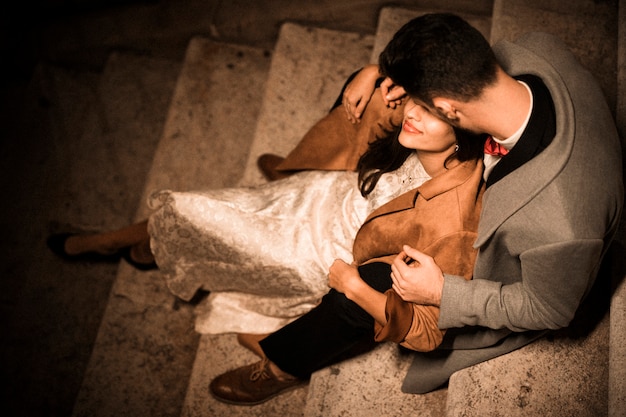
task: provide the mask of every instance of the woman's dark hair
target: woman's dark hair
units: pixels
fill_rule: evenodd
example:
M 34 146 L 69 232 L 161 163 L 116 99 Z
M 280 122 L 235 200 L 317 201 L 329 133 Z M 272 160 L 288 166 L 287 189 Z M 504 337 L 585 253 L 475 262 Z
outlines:
M 371 193 L 382 175 L 387 172 L 391 172 L 399 168 L 413 151 L 401 145 L 398 140 L 398 136 L 401 128 L 397 128 L 389 134 L 378 138 L 369 144 L 368 149 L 360 158 L 357 164 L 358 177 L 359 187 L 362 195 L 365 197 Z
M 452 14 L 441 13 L 423 15 L 408 22 L 396 33 L 379 57 L 379 66 L 382 73 L 404 88 L 408 95 L 432 106 L 434 97 L 446 97 L 466 101 L 479 97 L 485 87 L 493 83 L 496 79 L 498 64 L 494 54 L 488 42 L 480 32 L 460 17 Z
M 369 144 L 368 150 L 361 157 L 357 165 L 359 187 L 361 194 L 365 197 L 373 191 L 382 175 L 400 168 L 414 150 L 402 146 L 398 140 L 401 128 L 399 127 L 386 136 L 378 138 Z M 457 127 L 453 127 L 456 136 L 458 148 L 456 152 L 448 157 L 445 163 L 445 167 L 452 160 L 464 161 L 482 158 L 485 140 L 488 135 L 482 134 L 478 135 Z

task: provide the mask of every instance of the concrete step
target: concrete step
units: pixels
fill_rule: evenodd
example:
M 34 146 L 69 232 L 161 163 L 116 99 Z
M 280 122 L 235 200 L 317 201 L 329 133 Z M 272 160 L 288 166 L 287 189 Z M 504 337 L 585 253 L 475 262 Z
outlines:
M 95 104 L 97 124 L 86 129 L 81 140 L 73 140 L 68 145 L 76 155 L 63 160 L 78 161 L 72 169 L 76 183 L 74 191 L 61 200 L 65 205 L 62 218 L 59 214 L 52 218 L 62 223 L 83 230 L 108 230 L 127 224 L 133 220 L 146 178 L 166 117 L 170 99 L 180 68 L 179 62 L 125 53 L 113 53 L 108 60 L 97 87 Z M 90 344 L 92 349 L 97 337 L 99 325 L 106 310 L 109 295 L 117 273 L 117 265 L 87 265 L 88 271 L 80 270 L 85 288 L 75 300 L 82 300 L 85 294 L 90 295 L 81 305 L 83 311 L 89 311 L 94 317 L 89 323 Z M 63 264 L 63 274 L 66 279 L 74 275 L 78 265 Z M 74 396 L 79 393 L 84 397 L 84 375 L 81 374 Z M 80 365 L 80 371 L 84 373 L 91 359 L 88 355 Z
M 511 353 L 482 363 L 453 374 L 449 383 L 446 416 L 526 416 L 530 415 L 562 417 L 571 416 L 607 416 L 608 384 L 609 320 L 608 313 L 589 334 L 573 337 L 545 338 Z
M 615 383 L 609 384 L 609 375 L 623 375 L 624 361 L 616 358 L 609 365 L 609 357 L 620 357 L 612 350 L 622 348 L 626 324 L 623 313 L 617 306 L 624 305 L 623 290 L 613 295 L 611 313 L 602 314 L 582 332 L 580 323 L 571 325 L 581 333 L 573 336 L 568 332 L 562 337 L 544 339 L 517 351 L 458 372 L 452 376 L 448 390 L 447 415 L 487 416 L 506 415 L 596 416 L 614 412 L 617 406 L 623 413 L 623 403 L 618 407 L 616 398 L 624 398 L 624 383 L 614 376 L 610 377 Z M 618 12 L 616 2 L 596 2 L 584 0 L 565 3 L 554 1 L 497 1 L 494 6 L 492 42 L 502 39 L 512 40 L 527 31 L 549 31 L 564 40 L 583 64 L 595 74 L 604 90 L 610 105 L 615 108 L 617 98 L 616 53 Z M 621 283 L 624 276 L 621 255 L 612 257 L 610 270 L 600 275 L 599 280 L 604 280 L 604 297 L 594 308 L 594 313 L 608 311 L 609 281 Z M 623 251 L 624 233 L 623 227 L 617 243 L 612 250 L 617 253 Z
M 193 329 L 193 305 L 179 302 L 167 289 L 158 271 L 138 272 L 123 262 L 119 269 L 98 334 L 96 342 L 74 410 L 74 416 L 179 416 L 198 343 L 198 336 Z M 268 55 L 264 50 L 216 43 L 197 38 L 189 44 L 184 64 L 177 81 L 165 123 L 143 193 L 143 199 L 152 189 L 169 188 L 184 189 L 232 184 L 236 179 L 229 170 L 232 161 L 220 152 L 245 153 L 246 143 L 239 131 L 234 133 L 234 125 L 243 131 L 253 131 L 269 62 Z M 149 214 L 143 203 L 132 220 L 141 220 Z M 243 104 L 250 117 L 241 119 L 239 109 Z M 223 86 L 241 86 L 229 90 Z
M 105 145 L 100 154 L 94 151 L 93 142 L 79 141 L 74 146 L 85 147 L 85 154 L 91 149 L 90 158 L 82 159 L 84 169 L 80 171 L 82 186 L 82 197 L 87 201 L 100 201 L 108 214 L 100 219 L 101 224 L 93 224 L 93 217 L 85 227 L 102 229 L 126 225 L 132 220 L 138 206 L 142 203 L 141 194 L 164 126 L 171 97 L 181 66 L 180 62 L 127 53 L 114 52 L 110 55 L 98 86 L 96 108 L 101 125 L 102 140 Z M 109 200 L 103 201 L 103 195 L 110 195 Z
M 286 22 L 282 27 L 273 55 L 265 90 L 254 136 L 247 137 L 253 141 L 248 160 L 236 167 L 246 172 L 240 184 L 250 185 L 265 182 L 256 166 L 256 158 L 263 152 L 287 153 L 310 127 L 329 110 L 345 80 L 352 72 L 368 62 L 374 37 L 305 26 Z M 207 386 L 212 378 L 228 370 L 255 361 L 254 357 L 238 345 L 233 335 L 203 335 L 198 349 L 182 414 L 187 417 L 210 415 L 249 416 L 301 416 L 305 404 L 307 388 L 303 387 L 258 406 L 250 408 L 227 405 L 213 399 L 208 393 Z
M 614 291 L 611 302 L 610 317 L 609 384 L 609 417 L 616 417 L 623 416 L 626 402 L 626 282 L 626 268 L 622 268 L 622 275 L 615 279 L 613 285 Z M 617 127 L 622 139 L 622 154 L 626 156 L 626 0 L 619 0 L 618 35 L 617 101 L 616 112 Z M 620 231 L 618 235 L 618 242 L 622 249 L 621 254 L 626 253 L 626 216 L 622 216 Z
M 55 148 L 54 157 L 62 180 L 56 180 L 65 188 L 57 195 L 63 203 L 59 211 L 50 213 L 56 222 L 80 229 L 100 230 L 122 226 L 131 221 L 140 201 L 141 194 L 164 123 L 171 95 L 180 67 L 178 62 L 125 53 L 112 53 L 102 74 L 91 75 L 98 80 L 89 87 L 85 86 L 77 91 L 67 88 L 68 79 L 75 76 L 66 71 L 54 70 L 46 74 L 47 84 L 58 93 L 44 93 L 57 114 L 51 117 Z
M 83 132 L 98 127 L 93 114 L 99 74 L 71 71 L 41 62 L 28 86 L 16 93 L 7 109 L 2 111 L 0 157 L 3 173 L 0 183 L 7 204 L 3 205 L 0 223 L 3 231 L 0 261 L 1 289 L 0 304 L 3 334 L 0 353 L 6 389 L 2 401 L 5 415 L 41 415 L 46 414 L 67 415 L 71 410 L 74 394 L 79 388 L 83 370 L 94 335 L 93 326 L 97 326 L 115 271 L 106 267 L 95 274 L 93 266 L 85 265 L 69 268 L 45 248 L 45 238 L 57 224 L 70 222 L 73 213 L 90 211 L 94 216 L 99 213 L 98 208 L 76 201 L 75 195 L 81 192 L 80 184 L 70 180 L 77 179 L 77 159 L 89 156 L 74 147 L 78 140 L 89 138 Z M 100 146 L 99 135 L 93 132 L 94 146 Z M 58 384 L 58 375 L 63 375 L 63 384 Z M 85 315 L 85 305 L 92 307 Z
M 260 109 L 272 53 L 263 49 L 216 42 L 201 37 L 192 39 L 189 45 L 183 70 L 173 97 L 167 123 L 153 161 L 151 170 L 145 188 L 145 200 L 152 191 L 166 188 L 181 191 L 193 189 L 208 189 L 235 186 L 242 176 Z M 142 218 L 149 214 L 145 204 L 139 214 Z
M 405 394 L 401 392 L 401 386 L 412 359 L 412 355 L 403 354 L 395 343 L 385 343 L 380 345 L 373 351 L 328 367 L 314 373 L 311 379 L 304 417 L 324 417 L 328 416 L 363 417 L 413 415 L 419 410 L 419 416 L 430 417 L 440 417 L 445 415 L 447 389 L 443 388 L 424 395 Z
M 22 120 L 12 120 L 16 130 L 11 141 L 3 141 L 2 150 L 4 173 L 2 188 L 11 204 L 4 207 L 4 229 L 2 273 L 4 286 L 2 294 L 10 300 L 1 304 L 11 312 L 5 315 L 12 328 L 5 336 L 3 345 L 12 349 L 11 355 L 1 355 L 12 360 L 5 370 L 11 379 L 11 402 L 18 401 L 18 407 L 13 415 L 70 415 L 72 409 L 116 272 L 116 265 L 70 264 L 57 259 L 45 246 L 45 238 L 50 232 L 110 228 L 126 223 L 132 218 L 152 155 L 147 159 L 132 147 L 142 144 L 147 149 L 156 144 L 158 137 L 150 132 L 160 112 L 163 121 L 177 71 L 176 63 L 122 54 L 108 65 L 104 74 L 67 69 L 41 62 L 33 78 L 32 97 L 19 97 L 27 103 Z M 125 100 L 128 114 L 120 113 L 105 104 Z M 151 109 L 145 114 L 137 107 L 140 100 Z M 127 76 L 120 77 L 123 66 L 133 68 Z

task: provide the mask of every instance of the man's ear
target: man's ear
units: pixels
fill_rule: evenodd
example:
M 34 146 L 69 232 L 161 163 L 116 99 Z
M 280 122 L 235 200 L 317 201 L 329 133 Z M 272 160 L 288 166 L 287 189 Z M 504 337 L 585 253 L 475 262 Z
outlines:
M 457 111 L 456 107 L 453 101 L 445 98 L 437 97 L 432 100 L 434 106 L 437 110 L 440 115 L 446 119 L 451 121 L 458 120 Z

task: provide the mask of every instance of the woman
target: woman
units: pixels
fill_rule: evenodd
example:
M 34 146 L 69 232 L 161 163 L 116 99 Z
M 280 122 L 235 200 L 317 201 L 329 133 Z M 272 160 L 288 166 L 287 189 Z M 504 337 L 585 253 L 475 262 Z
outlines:
M 51 246 L 66 258 L 74 259 L 82 253 L 107 253 L 126 245 L 125 258 L 148 265 L 150 260 L 149 244 L 172 292 L 183 299 L 190 300 L 200 288 L 210 291 L 206 312 L 197 318 L 197 330 L 204 333 L 241 332 L 266 333 L 277 329 L 313 308 L 328 289 L 324 276 L 336 257 L 352 262 L 352 243 L 359 228 L 369 213 L 446 169 L 446 161 L 453 163 L 478 157 L 481 151 L 475 139 L 462 132 L 455 133 L 451 127 L 417 106 L 411 106 L 411 117 L 423 119 L 413 135 L 426 139 L 409 144 L 409 148 L 400 147 L 396 139 L 397 132 L 374 142 L 360 160 L 357 173 L 344 171 L 304 171 L 283 180 L 254 188 L 240 188 L 181 193 L 162 191 L 151 196 L 149 205 L 156 210 L 148 222 L 133 226 L 131 232 L 90 235 L 58 236 Z

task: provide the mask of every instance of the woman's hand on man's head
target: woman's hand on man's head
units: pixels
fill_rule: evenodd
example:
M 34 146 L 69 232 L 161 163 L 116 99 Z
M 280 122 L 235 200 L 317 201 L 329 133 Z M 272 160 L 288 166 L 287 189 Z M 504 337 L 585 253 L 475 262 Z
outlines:
M 373 63 L 362 68 L 344 90 L 342 102 L 348 119 L 353 124 L 360 122 L 362 116 L 373 94 L 376 87 L 376 81 L 380 76 L 378 66 Z
M 384 79 L 380 86 L 380 90 L 384 103 L 390 108 L 394 109 L 401 104 L 403 100 L 406 96 L 406 92 L 403 87 L 394 84 L 392 80 L 388 78 Z

